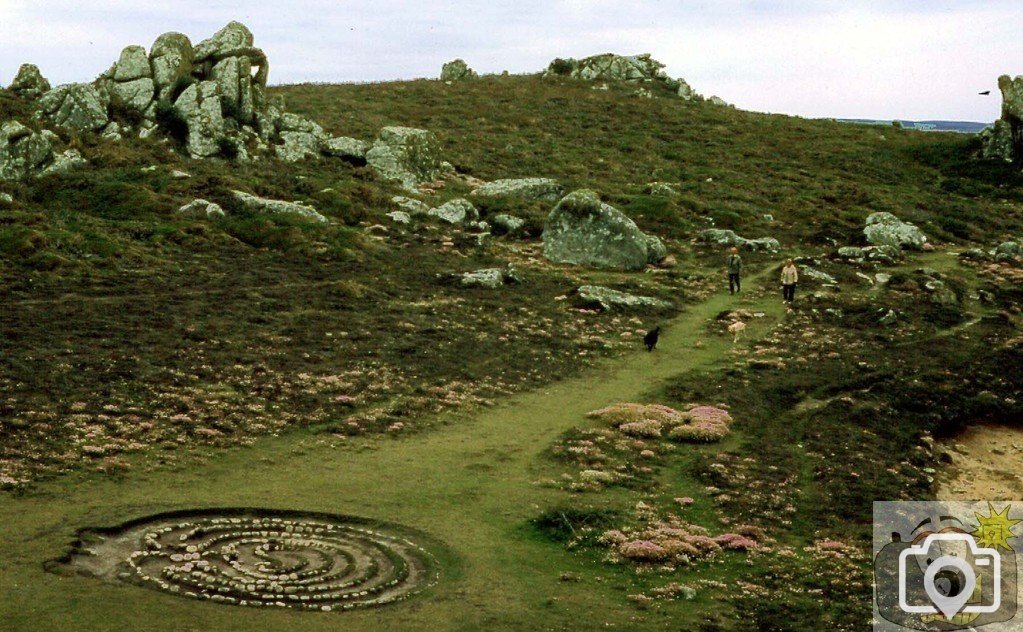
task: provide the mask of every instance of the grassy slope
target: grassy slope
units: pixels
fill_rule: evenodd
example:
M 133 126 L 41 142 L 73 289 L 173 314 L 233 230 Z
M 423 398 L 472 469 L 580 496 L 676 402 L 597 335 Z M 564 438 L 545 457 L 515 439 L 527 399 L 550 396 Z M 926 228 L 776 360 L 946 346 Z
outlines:
M 634 97 L 629 86 L 612 86 L 608 91 L 594 90 L 589 82 L 518 77 L 488 77 L 476 82 L 449 84 L 433 81 L 356 85 L 301 85 L 276 88 L 291 109 L 314 116 L 335 133 L 371 139 L 380 126 L 397 124 L 424 127 L 438 132 L 450 160 L 458 167 L 484 179 L 520 176 L 552 176 L 572 187 L 593 187 L 645 224 L 679 237 L 690 237 L 693 227 L 706 228 L 708 216 L 719 226 L 754 233 L 777 233 L 783 244 L 794 245 L 803 237 L 835 238 L 844 244 L 857 242 L 864 217 L 872 211 L 889 211 L 920 224 L 935 238 L 980 237 L 1017 228 L 1022 218 L 1016 205 L 1005 209 L 996 199 L 1005 195 L 1018 203 L 1020 196 L 991 184 L 1020 182 L 1010 169 L 962 167 L 973 141 L 964 135 L 937 135 L 741 111 L 659 95 L 655 100 Z M 650 181 L 678 182 L 685 194 L 669 204 L 636 195 Z M 761 220 L 769 212 L 779 223 L 768 226 Z M 949 191 L 981 197 L 949 196 Z

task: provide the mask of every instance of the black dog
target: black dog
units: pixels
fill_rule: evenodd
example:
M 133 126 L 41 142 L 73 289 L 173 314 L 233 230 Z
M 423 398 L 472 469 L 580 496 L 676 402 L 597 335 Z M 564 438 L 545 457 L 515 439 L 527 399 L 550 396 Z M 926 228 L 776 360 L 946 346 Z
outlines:
M 647 333 L 644 337 L 644 343 L 647 348 L 648 352 L 652 351 L 656 346 L 658 342 L 660 330 L 660 325 Z

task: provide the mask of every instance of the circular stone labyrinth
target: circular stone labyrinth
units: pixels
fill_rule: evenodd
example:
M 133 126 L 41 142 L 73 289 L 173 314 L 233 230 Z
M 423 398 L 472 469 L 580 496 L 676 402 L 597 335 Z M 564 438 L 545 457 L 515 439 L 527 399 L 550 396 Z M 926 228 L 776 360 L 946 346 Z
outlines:
M 426 538 L 402 527 L 350 517 L 322 514 L 243 509 L 228 509 L 198 512 L 162 514 L 133 521 L 112 529 L 89 529 L 81 531 L 72 551 L 57 563 L 64 568 L 105 579 L 133 583 L 185 597 L 235 605 L 333 611 L 391 603 L 411 597 L 437 581 L 439 570 L 435 557 L 416 541 Z

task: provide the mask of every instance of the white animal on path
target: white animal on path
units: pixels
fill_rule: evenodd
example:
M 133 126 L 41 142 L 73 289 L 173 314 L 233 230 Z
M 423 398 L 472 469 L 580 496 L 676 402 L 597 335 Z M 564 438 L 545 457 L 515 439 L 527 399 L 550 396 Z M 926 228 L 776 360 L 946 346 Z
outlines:
M 746 327 L 746 323 L 741 321 L 737 321 L 728 326 L 728 331 L 733 334 L 733 344 L 737 342 L 742 332 Z

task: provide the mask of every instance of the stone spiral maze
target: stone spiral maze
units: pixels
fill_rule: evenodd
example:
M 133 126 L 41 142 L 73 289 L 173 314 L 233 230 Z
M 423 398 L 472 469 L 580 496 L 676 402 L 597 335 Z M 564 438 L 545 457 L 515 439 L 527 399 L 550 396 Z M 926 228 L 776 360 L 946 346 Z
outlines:
M 84 530 L 72 551 L 57 565 L 105 579 L 124 581 L 187 597 L 234 605 L 332 611 L 384 604 L 409 598 L 437 581 L 439 567 L 433 555 L 415 541 L 418 536 L 401 527 L 341 516 L 241 510 L 222 510 L 191 514 L 169 514 L 133 521 L 119 528 Z

